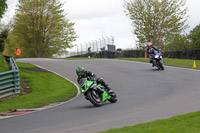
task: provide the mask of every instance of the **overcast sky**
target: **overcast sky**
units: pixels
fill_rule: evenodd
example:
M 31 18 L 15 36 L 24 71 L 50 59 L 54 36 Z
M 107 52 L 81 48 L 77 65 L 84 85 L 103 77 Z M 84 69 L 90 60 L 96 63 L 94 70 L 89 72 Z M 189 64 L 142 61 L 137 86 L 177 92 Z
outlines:
M 131 20 L 127 17 L 124 11 L 125 9 L 123 8 L 124 2 L 123 0 L 62 0 L 60 1 L 64 2 L 64 7 L 63 7 L 68 15 L 68 17 L 71 21 L 75 23 L 75 27 L 74 27 L 79 37 L 75 43 L 79 45 L 82 44 L 88 43 L 88 41 L 97 40 L 103 37 L 101 36 L 108 37 L 113 36 L 114 38 L 115 44 L 117 48 L 124 48 L 122 49 L 131 48 L 135 48 L 135 38 L 132 32 Z M 189 31 L 199 24 L 200 24 L 200 0 L 187 0 L 186 5 L 187 6 L 189 11 L 188 12 L 189 18 L 187 22 L 190 26 L 190 29 L 186 30 Z M 14 13 L 14 9 L 17 2 L 16 0 L 9 0 L 8 11 L 4 16 L 4 21 L 7 20 L 12 17 Z

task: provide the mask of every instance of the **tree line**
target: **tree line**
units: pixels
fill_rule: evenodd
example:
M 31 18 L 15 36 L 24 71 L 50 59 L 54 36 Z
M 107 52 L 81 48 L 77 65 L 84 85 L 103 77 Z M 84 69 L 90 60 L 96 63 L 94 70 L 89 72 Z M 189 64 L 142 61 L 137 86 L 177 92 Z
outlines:
M 15 15 L 10 25 L 0 31 L 2 36 L 8 33 L 7 37 L 3 39 L 4 43 L 4 54 L 14 56 L 14 52 L 16 48 L 20 49 L 23 57 L 51 57 L 55 54 L 61 55 L 66 52 L 66 48 L 72 47 L 72 43 L 76 40 L 77 36 L 74 27 L 74 23 L 67 19 L 67 15 L 62 8 L 63 4 L 57 0 L 18 0 L 18 3 Z
M 186 23 L 189 17 L 187 14 L 186 0 L 129 0 L 125 0 L 125 2 L 124 6 L 126 10 L 125 11 L 128 17 L 132 20 L 133 32 L 137 37 L 138 38 L 137 43 L 137 48 L 140 49 L 144 49 L 146 46 L 147 42 L 151 42 L 156 46 L 163 51 L 174 51 L 181 50 L 196 49 L 200 49 L 200 25 L 198 25 L 192 30 L 191 30 L 189 34 L 186 34 L 185 31 L 189 26 Z
M 4 42 L 7 37 L 7 34 L 5 34 L 5 30 L 2 30 L 0 29 L 1 30 L 0 37 L 0 53 L 2 53 L 4 49 Z M 4 14 L 7 7 L 7 5 L 6 0 L 1 0 L 0 5 L 0 20 L 3 16 L 3 14 Z M 1 29 L 2 25 L 0 25 L 0 27 Z
M 7 55 L 14 56 L 14 52 L 17 47 L 22 51 L 22 57 L 51 57 L 55 54 L 61 55 L 67 52 L 66 49 L 67 48 L 73 47 L 72 43 L 76 40 L 77 36 L 74 27 L 74 23 L 67 19 L 67 15 L 62 8 L 63 4 L 57 0 L 18 0 L 18 3 L 15 15 L 12 21 L 7 25 L 0 25 L 0 51 Z M 186 23 L 189 17 L 187 14 L 186 0 L 124 0 L 124 7 L 126 15 L 131 19 L 132 23 L 132 27 L 133 34 L 137 35 L 137 45 L 136 43 L 138 49 L 144 49 L 147 42 L 152 42 L 156 46 L 163 51 L 172 51 L 194 49 L 200 49 L 200 24 L 198 25 L 187 34 L 186 35 L 185 30 L 190 26 Z M 0 17 L 1 19 L 7 7 L 6 0 L 1 0 L 0 7 Z

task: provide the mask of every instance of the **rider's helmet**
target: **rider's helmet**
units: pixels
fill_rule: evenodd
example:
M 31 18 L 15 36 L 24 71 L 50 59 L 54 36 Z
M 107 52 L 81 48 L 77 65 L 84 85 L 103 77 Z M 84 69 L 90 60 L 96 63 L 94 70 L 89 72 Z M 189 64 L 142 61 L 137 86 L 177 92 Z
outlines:
M 83 67 L 77 67 L 76 71 L 77 75 L 77 76 L 81 76 L 84 75 L 85 71 Z
M 151 41 L 150 43 L 149 41 L 147 44 L 148 47 L 151 47 L 152 45 Z

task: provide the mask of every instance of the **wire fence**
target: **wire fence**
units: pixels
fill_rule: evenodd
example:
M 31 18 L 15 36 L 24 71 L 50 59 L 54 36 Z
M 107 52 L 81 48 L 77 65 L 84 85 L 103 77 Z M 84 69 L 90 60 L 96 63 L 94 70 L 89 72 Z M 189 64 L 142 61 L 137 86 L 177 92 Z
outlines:
M 114 46 L 114 37 L 112 36 L 107 37 L 109 36 L 101 38 L 94 40 L 90 41 L 76 45 L 76 51 L 71 53 L 76 54 L 74 53 L 78 54 L 76 55 L 83 54 L 94 52 L 98 52 L 102 51 L 109 50 L 109 46 L 111 45 Z

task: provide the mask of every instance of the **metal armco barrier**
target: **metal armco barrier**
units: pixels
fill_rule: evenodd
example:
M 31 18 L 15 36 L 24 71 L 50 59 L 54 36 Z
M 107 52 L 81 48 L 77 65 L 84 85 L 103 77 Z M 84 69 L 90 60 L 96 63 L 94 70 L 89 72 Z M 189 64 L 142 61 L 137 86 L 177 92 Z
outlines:
M 11 70 L 10 71 L 2 72 L 0 74 L 0 99 L 9 96 L 20 93 L 20 83 L 19 70 L 14 59 L 12 58 L 9 59 L 9 60 L 11 68 Z

